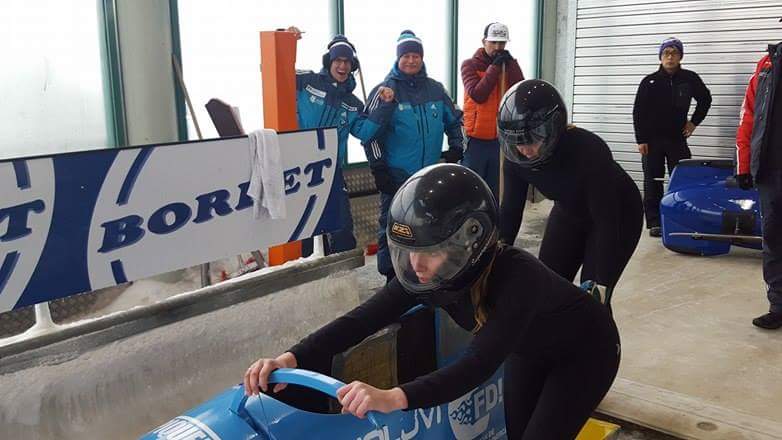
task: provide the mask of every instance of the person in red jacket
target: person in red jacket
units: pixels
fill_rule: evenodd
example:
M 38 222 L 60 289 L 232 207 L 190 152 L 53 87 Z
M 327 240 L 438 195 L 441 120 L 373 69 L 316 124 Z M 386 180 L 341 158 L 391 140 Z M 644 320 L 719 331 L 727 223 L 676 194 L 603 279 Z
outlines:
M 768 46 L 768 53 L 760 60 L 747 88 L 742 108 L 736 142 L 738 159 L 736 180 L 741 188 L 749 189 L 756 185 L 758 189 L 762 216 L 763 253 L 763 274 L 767 287 L 767 297 L 770 303 L 769 312 L 753 320 L 755 326 L 767 329 L 777 329 L 782 327 L 782 86 L 782 43 Z
M 490 23 L 484 30 L 483 46 L 476 51 L 472 58 L 466 60 L 462 63 L 461 72 L 465 92 L 464 101 L 464 126 L 466 137 L 466 150 L 461 164 L 467 166 L 480 175 L 487 183 L 496 197 L 498 197 L 499 167 L 499 158 L 500 154 L 496 119 L 502 94 L 513 85 L 523 80 L 524 76 L 518 63 L 504 47 L 509 40 L 507 26 L 500 23 Z

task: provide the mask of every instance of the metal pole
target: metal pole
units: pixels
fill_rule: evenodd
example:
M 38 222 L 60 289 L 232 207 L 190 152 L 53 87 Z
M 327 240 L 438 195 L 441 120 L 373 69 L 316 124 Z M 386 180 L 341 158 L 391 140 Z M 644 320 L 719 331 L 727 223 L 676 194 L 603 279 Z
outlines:
M 370 104 L 367 101 L 367 97 L 363 75 L 363 70 L 359 63 L 359 67 L 357 71 L 360 79 L 360 83 L 361 85 L 364 103 L 366 105 Z
M 255 260 L 257 265 L 257 268 L 260 269 L 266 267 L 266 264 L 263 256 L 261 252 L 257 250 L 256 251 L 252 251 L 251 254 Z
M 452 101 L 456 102 L 457 98 L 457 75 L 458 41 L 458 0 L 450 0 L 448 3 L 448 19 L 446 29 L 446 39 L 449 43 L 447 62 L 447 87 L 450 93 Z
M 324 235 L 318 235 L 313 237 L 313 252 L 312 256 L 317 257 L 325 257 L 324 240 Z
M 331 0 L 331 14 L 332 36 L 339 34 L 344 34 L 344 0 Z
M 197 134 L 199 140 L 202 140 L 203 138 L 190 98 L 185 85 L 180 65 L 176 55 L 172 53 L 172 63 L 181 89 L 183 93 L 193 121 Z M 202 263 L 200 270 L 201 286 L 204 287 L 211 285 L 210 263 Z
M 52 319 L 48 301 L 43 303 L 35 304 L 35 315 L 36 321 L 34 327 L 39 330 L 43 330 L 53 328 L 57 326 Z
M 194 124 L 197 134 L 199 140 L 202 140 L 203 138 L 191 101 L 184 82 L 180 64 L 176 57 L 172 52 L 172 61 L 174 69 L 178 79 L 179 84 L 184 94 L 187 105 L 193 120 Z
M 500 145 L 499 152 L 499 169 L 498 178 L 499 182 L 498 189 L 498 205 L 501 203 L 504 192 L 504 174 L 503 170 L 504 164 L 504 158 L 503 149 Z M 503 64 L 501 73 L 500 82 L 500 106 L 502 103 L 502 98 L 504 97 L 506 90 L 506 66 L 507 65 Z M 524 196 L 526 199 L 526 194 Z

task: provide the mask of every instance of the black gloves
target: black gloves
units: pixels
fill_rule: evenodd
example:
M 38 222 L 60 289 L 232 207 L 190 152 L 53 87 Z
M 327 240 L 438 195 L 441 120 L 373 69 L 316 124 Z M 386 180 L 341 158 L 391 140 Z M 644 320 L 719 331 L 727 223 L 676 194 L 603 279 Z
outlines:
M 498 51 L 494 56 L 492 63 L 493 65 L 500 66 L 506 63 L 511 60 L 512 60 L 512 57 L 508 51 L 504 50 L 500 51 Z
M 753 179 L 751 174 L 747 173 L 748 174 L 739 174 L 735 176 L 736 181 L 739 187 L 744 190 L 748 190 L 754 187 Z
M 374 177 L 375 183 L 377 190 L 388 195 L 392 195 L 396 192 L 399 187 L 394 181 L 387 167 L 383 166 L 372 169 L 372 173 Z
M 448 163 L 458 163 L 463 157 L 463 150 L 456 148 L 452 148 L 442 153 L 441 157 Z

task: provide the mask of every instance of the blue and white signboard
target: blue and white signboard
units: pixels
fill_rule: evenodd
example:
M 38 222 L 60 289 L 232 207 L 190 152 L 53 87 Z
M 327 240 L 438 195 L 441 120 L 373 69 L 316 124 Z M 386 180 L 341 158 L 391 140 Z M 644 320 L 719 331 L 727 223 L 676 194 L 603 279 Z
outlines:
M 341 222 L 335 198 L 340 188 L 332 188 L 336 169 L 337 139 L 336 129 L 316 129 L 279 134 L 287 216 L 283 219 L 254 219 L 251 200 L 247 193 L 250 177 L 249 138 L 242 137 L 194 142 L 70 153 L 40 157 L 0 161 L 0 312 L 146 277 L 338 229 Z

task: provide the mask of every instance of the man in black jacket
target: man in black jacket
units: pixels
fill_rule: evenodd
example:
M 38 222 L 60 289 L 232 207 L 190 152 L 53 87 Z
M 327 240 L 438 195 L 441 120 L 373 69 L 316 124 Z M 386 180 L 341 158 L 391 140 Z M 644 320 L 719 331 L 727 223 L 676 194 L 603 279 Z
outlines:
M 644 204 L 647 227 L 651 236 L 656 237 L 661 236 L 659 205 L 662 195 L 662 183 L 656 179 L 664 177 L 666 160 L 669 176 L 680 160 L 690 158 L 691 154 L 686 140 L 706 117 L 712 101 L 710 92 L 701 79 L 695 72 L 681 68 L 681 62 L 684 52 L 682 41 L 672 37 L 663 41 L 659 49 L 660 67 L 657 71 L 648 75 L 641 81 L 636 95 L 633 113 L 635 135 L 639 151 L 642 155 L 642 162 L 644 174 Z M 697 105 L 691 119 L 687 118 L 692 98 L 696 99 Z

